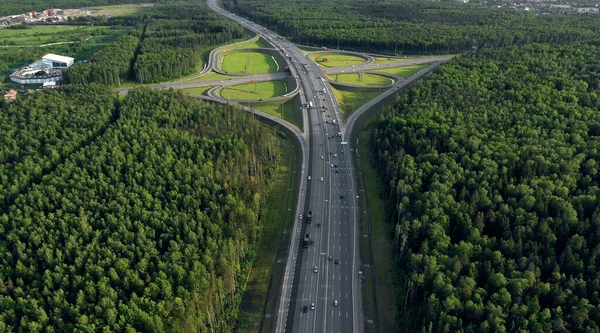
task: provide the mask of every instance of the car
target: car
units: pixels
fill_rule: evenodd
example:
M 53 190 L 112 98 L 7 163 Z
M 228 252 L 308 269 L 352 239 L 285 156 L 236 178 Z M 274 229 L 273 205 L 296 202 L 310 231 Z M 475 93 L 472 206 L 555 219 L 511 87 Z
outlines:
M 339 264 L 339 260 L 337 259 L 335 259 L 334 262 L 334 264 Z
M 322 154 L 320 158 L 321 158 L 322 161 L 324 158 L 324 156 Z
M 311 303 L 311 307 L 310 305 L 311 309 L 311 310 L 315 310 L 315 303 Z
M 333 304 L 336 308 L 338 305 L 338 300 L 334 300 Z
M 344 199 L 344 194 L 340 194 L 340 198 L 343 199 Z M 336 171 L 337 173 L 337 170 Z
M 303 215 L 301 213 L 299 216 L 299 220 L 302 220 L 303 219 Z
M 313 272 L 316 273 L 318 272 L 318 270 L 317 266 L 314 266 Z
M 324 177 L 321 176 L 320 179 L 321 183 L 322 182 L 324 181 Z
M 329 255 L 328 260 L 331 261 L 332 261 L 332 257 L 333 256 Z
M 308 307 L 306 304 L 303 308 L 303 312 L 306 313 L 308 312 Z
M 310 175 L 309 174 L 308 179 L 310 181 L 312 179 Z
M 335 159 L 337 156 L 337 154 L 334 154 Z

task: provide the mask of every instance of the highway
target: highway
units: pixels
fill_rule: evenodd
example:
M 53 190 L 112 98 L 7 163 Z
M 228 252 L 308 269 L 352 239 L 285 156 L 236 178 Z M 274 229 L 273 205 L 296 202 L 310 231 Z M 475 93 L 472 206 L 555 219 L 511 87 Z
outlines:
M 362 332 L 360 300 L 360 289 L 358 285 L 357 226 L 356 195 L 348 146 L 342 143 L 339 111 L 336 102 L 320 69 L 293 44 L 274 33 L 254 23 L 236 16 L 218 7 L 214 0 L 209 0 L 209 7 L 224 16 L 239 23 L 255 33 L 260 34 L 273 45 L 287 58 L 291 73 L 299 82 L 301 98 L 304 105 L 312 103 L 312 108 L 304 108 L 305 133 L 308 144 L 308 159 L 307 168 L 302 170 L 303 184 L 297 206 L 297 216 L 304 215 L 303 219 L 296 219 L 286 268 L 277 318 L 276 332 Z M 310 242 L 306 250 L 303 245 L 305 234 L 309 234 Z M 307 223 L 307 211 L 312 211 L 312 223 Z

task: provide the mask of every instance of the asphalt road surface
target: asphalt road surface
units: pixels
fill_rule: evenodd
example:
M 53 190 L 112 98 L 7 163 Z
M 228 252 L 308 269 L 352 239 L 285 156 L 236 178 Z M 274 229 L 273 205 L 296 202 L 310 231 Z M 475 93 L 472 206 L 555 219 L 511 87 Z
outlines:
M 357 278 L 357 226 L 355 185 L 353 180 L 348 146 L 341 142 L 340 115 L 336 102 L 319 68 L 290 42 L 256 24 L 218 8 L 214 1 L 209 1 L 209 6 L 214 10 L 264 37 L 280 50 L 288 60 L 291 72 L 301 86 L 300 96 L 304 105 L 306 134 L 308 139 L 308 166 L 303 175 L 307 187 L 301 189 L 299 206 L 304 219 L 296 219 L 289 258 L 287 262 L 277 320 L 276 332 L 357 332 L 362 331 L 358 314 L 360 310 L 360 291 Z M 311 244 L 305 249 L 302 242 L 308 233 Z M 307 223 L 307 211 L 312 211 L 312 223 Z M 306 107 L 311 101 L 313 108 Z M 314 310 L 310 307 L 314 302 Z M 307 306 L 307 312 L 302 311 Z

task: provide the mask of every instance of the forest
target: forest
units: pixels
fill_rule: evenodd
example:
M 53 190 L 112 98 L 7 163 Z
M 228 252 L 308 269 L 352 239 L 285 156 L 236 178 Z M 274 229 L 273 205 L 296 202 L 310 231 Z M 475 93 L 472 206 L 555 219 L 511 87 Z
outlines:
M 26 98 L 18 100 L 0 110 L 0 212 L 6 211 L 8 204 L 31 184 L 39 181 L 43 174 L 51 170 L 69 155 L 94 138 L 104 129 L 115 115 L 116 100 L 114 93 L 109 89 L 99 86 L 92 86 L 85 88 L 78 86 L 69 86 L 59 91 L 49 91 L 42 94 L 34 94 Z
M 474 4 L 466 4 L 453 1 L 404 1 L 336 0 L 310 1 L 266 0 L 223 0 L 224 8 L 264 25 L 298 43 L 352 50 L 399 54 L 454 54 L 477 48 L 501 47 L 515 45 L 519 46 L 534 42 L 548 42 L 562 44 L 595 38 L 600 28 L 600 21 L 593 16 L 542 15 L 523 11 L 505 11 L 490 9 Z
M 157 332 L 162 331 L 231 332 L 259 229 L 259 221 L 279 153 L 279 145 L 275 135 L 250 115 L 232 107 L 204 103 L 174 91 L 155 91 L 144 89 L 133 91 L 117 104 L 108 97 L 89 104 L 106 109 L 96 122 L 102 124 L 114 109 L 117 116 L 101 135 L 85 144 L 79 143 L 86 133 L 77 133 L 74 120 L 71 131 L 48 128 L 40 134 L 41 120 L 34 121 L 29 131 L 20 135 L 29 142 L 41 142 L 28 150 L 15 140 L 2 143 L 3 156 L 8 156 L 12 150 L 23 159 L 34 155 L 32 163 L 51 163 L 56 160 L 48 152 L 64 153 L 61 163 L 19 194 L 0 214 L 0 331 L 109 332 Z M 27 114 L 45 111 L 45 106 L 38 102 L 64 92 L 49 91 L 32 95 L 8 107 L 14 123 L 19 123 Z M 82 105 L 64 106 L 83 119 L 97 112 L 81 100 Z M 99 87 L 74 88 L 92 94 Z M 66 147 L 78 146 L 69 154 Z
M 598 332 L 600 328 L 600 198 L 598 164 L 600 157 L 600 58 L 600 41 L 560 46 L 539 44 L 471 52 L 443 65 L 428 78 L 400 97 L 395 105 L 377 117 L 372 130 L 372 147 L 385 190 L 388 218 L 393 226 L 393 244 L 404 278 L 399 299 L 401 323 L 412 332 Z
M 130 33 L 130 36 L 123 37 L 115 43 L 94 55 L 90 62 L 77 64 L 64 73 L 68 83 L 98 83 L 110 85 L 119 85 L 127 81 L 135 81 L 141 83 L 154 83 L 177 78 L 200 70 L 206 51 L 217 45 L 245 36 L 244 29 L 214 13 L 205 4 L 183 3 L 157 5 L 145 13 L 126 17 L 119 17 L 108 22 L 112 24 L 122 24 L 138 27 Z

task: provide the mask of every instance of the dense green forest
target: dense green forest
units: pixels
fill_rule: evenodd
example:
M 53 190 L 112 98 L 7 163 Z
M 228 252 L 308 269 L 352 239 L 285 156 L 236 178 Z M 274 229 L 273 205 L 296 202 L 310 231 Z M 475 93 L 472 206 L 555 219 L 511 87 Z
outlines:
M 278 141 L 272 133 L 250 115 L 230 107 L 206 104 L 172 91 L 137 90 L 132 92 L 117 105 L 119 117 L 100 137 L 65 158 L 63 163 L 17 197 L 0 217 L 0 331 L 107 332 L 160 331 L 231 332 L 259 227 L 259 213 L 263 206 L 279 153 Z M 25 98 L 9 108 L 13 117 L 19 119 L 20 115 L 45 111 L 46 106 L 38 102 L 48 96 L 52 101 L 60 92 L 43 92 Z M 77 133 L 58 134 L 46 130 L 48 141 L 54 140 L 54 146 L 70 146 L 77 142 Z M 29 142 L 43 140 L 44 135 L 36 130 L 21 134 Z M 12 142 L 2 142 L 3 153 L 19 146 Z M 93 112 L 78 111 L 77 118 Z M 24 151 L 22 155 L 41 155 Z M 77 109 L 77 104 L 63 109 Z
M 205 52 L 215 46 L 245 36 L 244 29 L 214 13 L 204 4 L 183 3 L 161 4 L 142 14 L 119 18 L 110 24 L 124 24 L 138 27 L 130 36 L 124 37 L 92 58 L 91 62 L 78 64 L 67 70 L 65 76 L 68 83 L 84 83 L 93 82 L 112 85 L 118 85 L 128 80 L 134 80 L 141 83 L 159 82 L 180 77 L 201 70 L 202 58 Z
M 404 1 L 334 0 L 291 1 L 287 0 L 223 0 L 224 8 L 266 26 L 290 38 L 296 43 L 347 49 L 394 53 L 427 54 L 459 53 L 475 47 L 481 48 L 528 44 L 532 42 L 545 42 L 562 43 L 585 40 L 595 37 L 600 29 L 600 22 L 597 17 L 589 16 L 574 17 L 553 15 L 542 15 L 521 11 L 502 11 L 484 8 L 478 5 L 451 2 L 428 1 Z
M 42 94 L 34 94 L 28 98 L 20 99 L 0 110 L 0 212 L 6 209 L 6 205 L 17 195 L 64 159 L 99 134 L 114 116 L 116 99 L 114 92 L 104 87 L 92 86 L 85 88 L 77 86 L 71 86 L 59 91 L 49 91 Z
M 0 16 L 20 14 L 31 11 L 42 11 L 47 9 L 58 8 L 64 9 L 69 8 L 76 8 L 96 6 L 103 6 L 125 4 L 147 3 L 152 1 L 144 0 L 3 0 L 0 4 Z
M 104 49 L 94 54 L 90 62 L 78 63 L 65 72 L 65 83 L 81 84 L 96 83 L 111 85 L 124 83 L 131 75 L 132 71 L 132 65 L 135 60 L 135 54 L 139 46 L 139 38 L 132 35 L 122 37 Z
M 156 82 L 179 77 L 183 75 L 190 74 L 195 70 L 200 70 L 199 66 L 202 64 L 202 53 L 212 47 L 245 36 L 244 30 L 240 26 L 225 19 L 210 10 L 205 6 L 177 4 L 172 6 L 159 6 L 150 14 L 145 15 L 150 21 L 145 29 L 139 53 L 134 66 L 135 80 L 142 83 Z
M 372 145 L 385 189 L 389 218 L 394 226 L 394 248 L 405 276 L 404 292 L 399 298 L 402 324 L 414 332 L 597 332 L 600 328 L 600 198 L 598 165 L 600 160 L 600 58 L 600 43 L 578 44 L 556 47 L 540 44 L 468 53 L 442 66 L 432 75 L 400 98 L 396 104 L 377 119 L 372 132 Z

